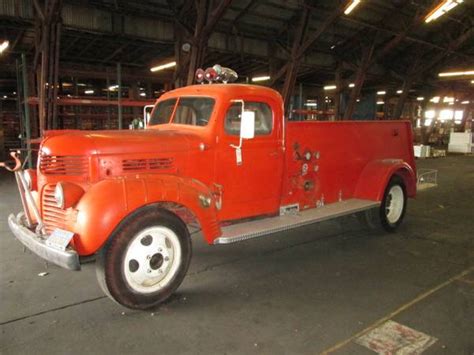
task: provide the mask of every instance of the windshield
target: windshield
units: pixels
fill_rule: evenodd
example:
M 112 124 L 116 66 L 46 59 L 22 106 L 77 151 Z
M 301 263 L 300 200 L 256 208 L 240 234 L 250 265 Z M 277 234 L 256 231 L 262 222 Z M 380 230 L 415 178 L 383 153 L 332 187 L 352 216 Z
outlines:
M 160 102 L 153 112 L 148 125 L 156 125 L 169 123 L 190 125 L 197 126 L 206 126 L 208 123 L 214 107 L 215 100 L 211 98 L 193 97 L 182 97 L 178 99 L 175 98 L 166 100 Z

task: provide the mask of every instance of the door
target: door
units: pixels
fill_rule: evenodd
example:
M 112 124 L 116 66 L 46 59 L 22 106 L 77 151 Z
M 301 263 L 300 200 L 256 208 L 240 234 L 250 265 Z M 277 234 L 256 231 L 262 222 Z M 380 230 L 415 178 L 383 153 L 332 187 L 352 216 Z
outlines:
M 238 102 L 229 103 L 222 125 L 216 154 L 216 182 L 222 186 L 222 206 L 219 216 L 221 220 L 230 220 L 274 213 L 279 210 L 281 188 L 282 184 L 283 154 L 280 125 L 275 114 L 275 110 L 266 102 L 254 100 L 245 100 L 245 110 L 255 112 L 255 138 L 242 140 L 241 159 L 237 158 L 236 146 L 239 146 L 242 103 Z

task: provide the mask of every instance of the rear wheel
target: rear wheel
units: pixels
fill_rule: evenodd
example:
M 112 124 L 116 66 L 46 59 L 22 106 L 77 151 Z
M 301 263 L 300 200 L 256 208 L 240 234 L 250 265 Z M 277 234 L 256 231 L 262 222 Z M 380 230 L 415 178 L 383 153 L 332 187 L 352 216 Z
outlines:
M 401 177 L 396 175 L 392 177 L 385 190 L 384 195 L 379 208 L 361 212 L 358 216 L 359 220 L 365 225 L 372 229 L 382 229 L 389 232 L 395 232 L 401 223 L 404 217 L 407 203 L 406 189 Z
M 182 282 L 189 266 L 192 250 L 190 235 L 184 223 L 177 217 L 168 211 L 150 207 L 146 207 L 130 216 L 113 234 L 111 239 L 101 251 L 97 259 L 97 275 L 99 283 L 106 294 L 121 305 L 134 309 L 146 309 L 157 305 L 169 298 Z

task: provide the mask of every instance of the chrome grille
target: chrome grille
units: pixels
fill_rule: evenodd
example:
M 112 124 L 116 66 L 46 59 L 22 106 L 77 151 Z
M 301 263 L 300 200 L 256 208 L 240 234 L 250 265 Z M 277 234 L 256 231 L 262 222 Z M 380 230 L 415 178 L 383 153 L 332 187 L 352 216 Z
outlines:
M 159 158 L 155 159 L 128 159 L 122 161 L 122 168 L 124 172 L 136 171 L 151 170 L 165 170 L 172 169 L 174 165 L 174 162 L 172 158 Z
M 43 191 L 42 202 L 43 219 L 45 226 L 46 232 L 49 234 L 57 228 L 65 229 L 66 215 L 66 211 L 61 209 L 57 207 L 55 202 L 54 193 L 56 185 L 54 184 L 50 184 L 45 187 Z
M 47 155 L 40 155 L 40 170 L 43 174 L 48 175 L 76 176 L 84 175 L 88 174 L 88 160 L 87 156 L 69 156 Z

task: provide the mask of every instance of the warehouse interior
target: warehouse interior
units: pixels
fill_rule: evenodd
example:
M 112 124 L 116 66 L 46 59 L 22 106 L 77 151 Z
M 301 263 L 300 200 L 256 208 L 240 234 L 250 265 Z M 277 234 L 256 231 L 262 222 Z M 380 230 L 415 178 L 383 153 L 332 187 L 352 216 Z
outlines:
M 130 0 L 0 0 L 0 163 L 11 159 L 10 153 L 18 151 L 27 167 L 35 169 L 39 146 L 48 130 L 143 130 L 154 102 L 176 89 L 196 84 L 196 71 L 219 65 L 237 72 L 236 83 L 272 88 L 280 94 L 286 121 L 407 121 L 411 123 L 413 152 L 416 159 L 418 194 L 409 202 L 404 223 L 394 235 L 368 229 L 351 215 L 231 245 L 209 246 L 200 238 L 193 238 L 193 257 L 188 273 L 177 293 L 159 307 L 144 311 L 130 310 L 110 301 L 95 282 L 94 256 L 83 265 L 81 273 L 64 270 L 26 251 L 9 230 L 8 216 L 23 209 L 14 174 L 0 167 L 0 353 L 103 353 L 111 351 L 181 354 L 254 353 L 258 354 L 385 353 L 393 343 L 390 334 L 399 329 L 398 349 L 401 353 L 474 354 L 474 226 L 472 221 L 474 190 L 474 3 L 470 0 Z

